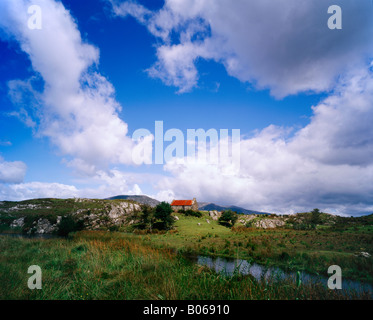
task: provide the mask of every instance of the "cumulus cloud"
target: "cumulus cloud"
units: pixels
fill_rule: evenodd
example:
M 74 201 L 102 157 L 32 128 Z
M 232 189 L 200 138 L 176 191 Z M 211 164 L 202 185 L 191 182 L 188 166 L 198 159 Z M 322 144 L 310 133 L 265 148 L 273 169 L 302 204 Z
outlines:
M 165 201 L 170 203 L 176 198 L 174 193 L 173 190 L 162 190 L 157 193 L 157 194 L 149 196 L 151 197 L 158 200 L 159 201 Z
M 372 71 L 366 68 L 354 71 L 345 75 L 341 78 L 338 86 L 334 89 L 334 93 L 314 108 L 314 115 L 311 123 L 303 129 L 298 132 L 291 146 L 295 151 L 325 164 L 367 166 L 372 165 L 373 161 L 373 86 Z
M 112 85 L 107 79 L 97 72 L 97 67 L 99 60 L 99 50 L 94 46 L 83 41 L 75 21 L 61 2 L 50 0 L 40 0 L 36 2 L 41 8 L 43 21 L 41 30 L 29 29 L 27 23 L 29 17 L 27 13 L 28 6 L 36 3 L 26 0 L 13 0 L 11 1 L 2 1 L 0 5 L 0 27 L 4 30 L 8 40 L 18 42 L 22 50 L 28 54 L 35 74 L 30 79 L 22 80 L 14 80 L 9 83 L 9 93 L 14 103 L 19 109 L 11 114 L 17 116 L 29 126 L 35 129 L 36 135 L 49 138 L 61 154 L 70 157 L 69 164 L 78 170 L 82 167 L 85 174 L 94 172 L 112 163 L 127 164 L 132 163 L 131 152 L 133 145 L 132 139 L 127 136 L 128 126 L 118 115 L 121 107 L 114 97 L 114 89 Z
M 115 7 L 113 7 L 115 14 L 124 17 L 128 15 L 135 17 L 138 20 L 143 23 L 145 23 L 147 17 L 151 16 L 152 12 L 144 7 L 144 6 L 139 5 L 131 1 L 122 3 L 118 6 L 115 1 L 111 0 L 109 0 L 113 5 Z
M 211 60 L 223 64 L 229 74 L 260 89 L 269 89 L 272 95 L 278 98 L 302 92 L 329 92 L 329 96 L 313 108 L 313 116 L 309 124 L 300 130 L 293 128 L 279 128 L 273 125 L 258 132 L 251 138 L 241 137 L 241 163 L 239 172 L 228 163 L 213 164 L 206 161 L 171 161 L 163 167 L 171 176 L 162 178 L 158 185 L 161 197 L 186 197 L 197 194 L 202 200 L 228 204 L 236 204 L 265 211 L 286 213 L 311 209 L 318 206 L 327 211 L 339 214 L 352 214 L 373 211 L 373 162 L 372 124 L 373 116 L 373 84 L 371 70 L 365 66 L 373 51 L 373 25 L 371 1 L 365 0 L 355 2 L 347 0 L 333 1 L 282 0 L 276 1 L 239 0 L 234 2 L 226 0 L 166 0 L 163 8 L 152 12 L 134 1 L 111 0 L 115 14 L 122 16 L 132 15 L 150 31 L 157 39 L 156 63 L 148 69 L 149 75 L 161 79 L 165 84 L 177 87 L 179 93 L 187 92 L 198 86 L 199 74 L 196 64 L 197 59 Z M 336 4 L 342 8 L 342 30 L 328 30 L 328 7 Z
M 160 10 L 152 12 L 134 1 L 111 1 L 115 14 L 122 16 L 132 15 L 150 31 L 161 42 L 157 47 L 157 63 L 148 69 L 150 75 L 161 79 L 168 85 L 176 86 L 180 92 L 186 92 L 197 86 L 199 75 L 195 64 L 198 58 L 215 61 L 224 65 L 228 73 L 244 82 L 248 82 L 260 89 L 269 88 L 274 96 L 279 97 L 309 91 L 320 92 L 332 89 L 339 74 L 345 70 L 359 65 L 372 50 L 373 23 L 371 1 L 367 0 L 355 1 L 346 0 L 332 1 L 318 0 L 314 1 L 302 0 L 259 1 L 253 0 L 222 1 L 208 0 L 167 0 Z M 343 30 L 331 30 L 327 28 L 328 14 L 328 6 L 337 4 L 341 5 L 343 14 Z
M 150 76 L 159 78 L 167 84 L 177 87 L 180 93 L 189 91 L 198 86 L 199 74 L 196 64 L 197 59 L 213 60 L 224 65 L 229 74 L 260 89 L 269 88 L 274 96 L 281 97 L 302 92 L 329 92 L 329 96 L 313 108 L 313 116 L 309 124 L 300 130 L 270 126 L 249 137 L 242 137 L 240 171 L 230 162 L 214 163 L 207 161 L 169 161 L 164 168 L 169 175 L 151 180 L 158 185 L 159 192 L 153 196 L 163 201 L 198 195 L 198 200 L 237 205 L 270 212 L 289 213 L 319 208 L 337 214 L 357 214 L 373 212 L 373 128 L 373 80 L 372 71 L 364 65 L 365 59 L 371 55 L 373 22 L 370 1 L 338 0 L 343 10 L 343 30 L 331 30 L 327 28 L 327 6 L 337 3 L 327 0 L 265 0 L 261 1 L 247 0 L 166 0 L 162 9 L 153 12 L 133 1 L 111 1 L 115 15 L 124 16 L 132 15 L 157 38 L 157 62 L 147 70 Z M 75 21 L 61 3 L 50 0 L 38 0 L 43 12 L 43 30 L 31 30 L 27 28 L 27 6 L 35 3 L 25 0 L 0 1 L 0 27 L 29 55 L 35 74 L 31 79 L 10 81 L 9 94 L 19 108 L 12 113 L 34 130 L 37 135 L 48 137 L 66 158 L 65 163 L 80 173 L 81 183 L 90 186 L 80 188 L 70 185 L 36 182 L 22 183 L 26 168 L 22 162 L 7 162 L 0 158 L 0 181 L 9 183 L 0 186 L 0 196 L 14 200 L 39 197 L 106 197 L 116 194 L 141 194 L 141 181 L 150 182 L 145 176 L 101 169 L 110 163 L 126 164 L 131 162 L 132 141 L 127 135 L 127 124 L 117 116 L 121 108 L 114 96 L 114 87 L 96 70 L 99 59 L 99 49 L 83 41 Z
M 133 195 L 142 194 L 141 188 L 136 183 L 129 181 L 129 174 L 114 169 L 114 170 L 105 171 L 99 170 L 94 177 L 88 177 L 77 182 L 83 186 L 81 187 L 77 187 L 73 185 L 57 183 L 41 182 L 36 181 L 24 183 L 20 180 L 13 184 L 0 184 L 0 199 L 16 201 L 37 198 L 72 198 L 76 197 L 91 198 L 107 198 L 114 195 L 125 194 Z M 0 178 L 1 180 L 2 165 L 0 162 Z
M 0 185 L 0 197 L 5 200 L 12 201 L 18 201 L 30 199 L 41 198 L 68 198 L 77 197 L 78 191 L 75 186 L 68 185 L 57 183 L 33 182 L 27 183 L 22 183 L 11 185 Z
M 0 183 L 19 183 L 23 181 L 26 173 L 27 167 L 25 163 L 20 161 L 9 162 L 5 161 L 0 155 Z
M 373 133 L 371 124 L 373 120 L 373 75 L 371 70 L 362 69 L 341 79 L 339 85 L 335 88 L 334 93 L 313 107 L 314 115 L 309 124 L 291 135 L 287 128 L 280 128 L 272 125 L 258 132 L 251 138 L 242 137 L 240 145 L 241 160 L 239 171 L 226 170 L 230 163 L 224 162 L 215 165 L 205 161 L 190 161 L 186 158 L 183 164 L 175 160 L 165 164 L 165 170 L 172 175 L 160 180 L 159 187 L 163 190 L 173 190 L 177 197 L 187 197 L 191 195 L 198 195 L 201 201 L 240 205 L 245 207 L 269 212 L 292 213 L 312 209 L 316 207 L 328 212 L 343 215 L 353 215 L 373 212 Z

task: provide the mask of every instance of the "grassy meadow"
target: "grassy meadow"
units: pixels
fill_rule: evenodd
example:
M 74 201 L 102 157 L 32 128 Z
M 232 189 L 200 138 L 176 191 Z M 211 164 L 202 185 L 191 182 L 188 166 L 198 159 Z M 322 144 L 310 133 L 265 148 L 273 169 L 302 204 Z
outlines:
M 0 299 L 69 299 L 80 300 L 103 299 L 139 299 L 168 300 L 211 299 L 215 300 L 278 299 L 367 299 L 371 297 L 363 294 L 353 294 L 347 296 L 340 292 L 327 289 L 321 285 L 303 284 L 299 286 L 293 281 L 257 281 L 249 276 L 236 275 L 232 277 L 226 277 L 216 273 L 205 267 L 197 266 L 172 250 L 166 248 L 162 249 L 147 245 L 142 238 L 116 232 L 82 231 L 67 239 L 52 239 L 48 240 L 11 238 L 7 236 L 0 236 L 0 249 L 2 253 L 0 257 Z M 34 263 L 42 268 L 42 290 L 29 290 L 27 286 L 27 268 Z
M 0 299 L 129 299 L 176 300 L 277 299 L 371 299 L 372 295 L 361 293 L 347 293 L 336 290 L 329 290 L 322 284 L 298 283 L 294 280 L 257 280 L 253 277 L 237 274 L 229 277 L 193 263 L 188 257 L 199 255 L 243 259 L 270 267 L 274 266 L 293 271 L 303 271 L 326 276 L 329 265 L 339 265 L 342 269 L 344 278 L 373 283 L 372 257 L 367 258 L 356 255 L 357 252 L 373 252 L 373 242 L 372 217 L 338 221 L 333 225 L 320 225 L 311 230 L 296 230 L 287 226 L 274 229 L 249 228 L 238 223 L 232 229 L 222 226 L 208 216 L 208 212 L 203 212 L 199 218 L 177 213 L 178 218 L 172 231 L 151 232 L 127 226 L 116 231 L 101 230 L 70 233 L 67 238 L 40 239 L 16 238 L 4 235 L 0 237 Z M 27 270 L 30 265 L 39 265 L 42 270 L 42 290 L 30 290 L 27 286 L 28 275 Z M 61 214 L 84 204 L 69 201 L 67 207 L 57 201 Z M 36 219 L 53 214 L 52 207 L 37 212 L 30 210 Z M 4 232 L 17 232 L 17 228 L 11 230 L 3 224 Z M 3 215 L 4 222 L 12 215 L 8 213 Z M 92 210 L 97 203 L 88 203 Z M 100 206 L 105 209 L 105 203 L 98 202 Z
M 303 271 L 327 276 L 327 270 L 330 265 L 339 265 L 343 271 L 343 276 L 352 279 L 373 283 L 373 267 L 372 258 L 359 257 L 354 254 L 362 251 L 373 252 L 373 230 L 371 225 L 347 226 L 341 229 L 333 229 L 322 227 L 315 230 L 296 230 L 284 228 L 268 229 L 237 227 L 230 229 L 222 226 L 210 219 L 205 211 L 201 218 L 187 217 L 177 213 L 179 219 L 176 223 L 176 231 L 171 231 L 165 234 L 149 235 L 140 236 L 144 242 L 160 248 L 172 248 L 188 254 L 197 254 L 230 258 L 238 258 L 263 264 L 269 266 L 278 266 L 286 270 Z M 208 218 L 210 223 L 205 222 Z

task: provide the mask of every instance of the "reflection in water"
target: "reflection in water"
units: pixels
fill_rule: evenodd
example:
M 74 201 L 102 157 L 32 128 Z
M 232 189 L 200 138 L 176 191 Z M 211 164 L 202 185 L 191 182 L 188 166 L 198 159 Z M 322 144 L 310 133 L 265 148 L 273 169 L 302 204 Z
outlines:
M 239 273 L 243 275 L 252 275 L 257 280 L 263 279 L 267 281 L 270 279 L 276 280 L 285 279 L 293 279 L 295 282 L 296 276 L 296 272 L 285 272 L 279 268 L 273 267 L 267 267 L 254 263 L 249 263 L 247 260 L 235 259 L 230 260 L 219 257 L 215 258 L 203 256 L 197 256 L 197 263 L 199 265 L 206 266 L 214 270 L 219 273 L 222 273 L 228 276 L 231 276 L 235 273 Z M 345 279 L 342 279 L 342 290 L 354 290 L 360 292 L 369 292 L 373 297 L 373 286 L 367 283 Z M 326 288 L 327 286 L 328 277 L 312 275 L 302 271 L 300 274 L 300 278 L 303 283 L 311 282 L 324 284 Z

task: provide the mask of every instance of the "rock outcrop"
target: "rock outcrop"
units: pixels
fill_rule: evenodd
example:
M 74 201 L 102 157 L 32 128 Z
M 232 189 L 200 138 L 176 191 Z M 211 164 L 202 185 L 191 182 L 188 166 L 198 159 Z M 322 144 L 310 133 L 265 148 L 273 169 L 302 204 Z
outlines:
M 32 234 L 49 234 L 57 232 L 60 224 L 63 218 L 71 217 L 74 222 L 82 225 L 84 229 L 90 230 L 107 229 L 114 227 L 119 227 L 132 224 L 136 222 L 136 214 L 142 210 L 141 205 L 132 201 L 120 200 L 111 201 L 91 199 L 76 198 L 74 199 L 66 200 L 66 203 L 61 202 L 57 204 L 59 211 L 62 205 L 66 207 L 70 204 L 71 211 L 66 214 L 57 217 L 53 214 L 56 209 L 55 204 L 49 200 L 40 200 L 38 204 L 26 203 L 17 203 L 2 210 L 8 217 L 5 219 L 14 218 L 8 226 L 12 228 L 21 228 L 23 233 Z M 51 214 L 45 214 L 45 210 L 49 210 Z M 71 205 L 71 203 L 75 203 L 78 205 Z M 30 215 L 30 210 L 33 213 Z M 27 209 L 27 212 L 23 211 Z
M 42 219 L 42 218 L 38 220 L 35 229 L 36 227 L 35 233 L 38 234 L 48 234 L 52 233 L 57 230 L 58 226 L 58 224 L 53 224 L 47 219 Z M 33 232 L 31 230 L 30 228 L 29 233 Z
M 23 217 L 21 217 L 21 218 L 13 220 L 13 221 L 10 226 L 11 228 L 15 228 L 20 227 L 21 229 L 24 225 L 25 218 Z
M 262 228 L 264 229 L 280 227 L 285 225 L 285 223 L 283 220 L 277 219 L 263 219 L 254 222 L 254 226 L 258 228 Z
M 141 206 L 135 203 L 123 201 L 108 204 L 103 208 L 95 208 L 87 210 L 82 209 L 75 213 L 75 216 L 80 220 L 84 222 L 85 229 L 92 230 L 102 229 L 114 227 L 119 227 L 125 225 L 130 225 L 136 222 L 134 214 L 141 211 Z
M 248 215 L 243 217 L 242 217 L 237 221 L 240 223 L 246 226 L 251 226 L 251 227 L 267 229 L 272 228 L 281 227 L 285 225 L 287 220 L 282 217 L 278 217 L 268 218 L 267 216 L 259 215 Z
M 209 214 L 212 220 L 216 221 L 221 217 L 222 213 L 223 212 L 219 212 L 215 210 L 213 211 L 209 211 Z

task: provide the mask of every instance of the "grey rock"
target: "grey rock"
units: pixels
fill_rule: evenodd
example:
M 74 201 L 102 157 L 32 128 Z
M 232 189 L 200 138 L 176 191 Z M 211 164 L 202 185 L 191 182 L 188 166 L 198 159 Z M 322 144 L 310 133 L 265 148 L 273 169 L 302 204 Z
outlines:
M 12 228 L 21 227 L 21 229 L 24 225 L 24 221 L 25 219 L 24 217 L 20 217 L 22 218 L 16 219 L 11 223 L 10 227 Z
M 56 225 L 52 225 L 50 221 L 47 219 L 40 218 L 37 222 L 35 233 L 40 234 L 49 234 L 54 232 L 55 230 L 56 232 L 57 227 Z
M 256 221 L 254 224 L 255 227 L 260 228 L 266 229 L 269 228 L 274 228 L 279 227 L 285 225 L 285 222 L 281 220 L 275 219 L 261 219 L 263 220 Z
M 125 200 L 130 200 L 135 201 L 141 204 L 145 204 L 150 206 L 153 207 L 157 206 L 160 202 L 159 201 L 144 195 L 119 195 L 106 199 L 109 200 L 116 200 L 120 199 Z
M 367 258 L 368 258 L 372 256 L 367 252 L 359 252 L 355 254 L 357 256 Z
M 215 210 L 213 211 L 209 211 L 209 214 L 212 220 L 216 221 L 220 218 L 222 213 Z

